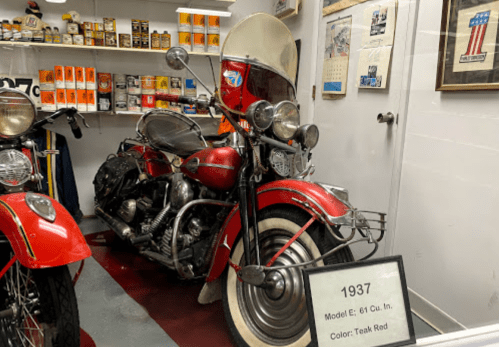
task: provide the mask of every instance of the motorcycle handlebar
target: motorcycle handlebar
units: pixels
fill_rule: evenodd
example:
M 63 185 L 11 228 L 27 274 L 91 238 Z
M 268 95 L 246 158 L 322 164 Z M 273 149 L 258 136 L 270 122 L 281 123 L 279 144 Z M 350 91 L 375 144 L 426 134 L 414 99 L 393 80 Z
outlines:
M 77 121 L 76 120 L 75 116 L 78 115 L 81 117 L 86 127 L 88 127 L 85 121 L 84 117 L 79 114 L 78 113 L 76 108 L 72 107 L 73 108 L 64 108 L 57 111 L 51 115 L 37 122 L 36 121 L 32 128 L 38 128 L 52 121 L 65 114 L 66 114 L 68 122 L 71 127 L 72 132 L 74 136 L 78 139 L 82 137 L 82 133 Z
M 197 99 L 197 98 L 192 97 L 188 97 L 180 95 L 164 94 L 156 94 L 156 98 L 157 100 L 187 104 L 196 104 L 198 100 Z

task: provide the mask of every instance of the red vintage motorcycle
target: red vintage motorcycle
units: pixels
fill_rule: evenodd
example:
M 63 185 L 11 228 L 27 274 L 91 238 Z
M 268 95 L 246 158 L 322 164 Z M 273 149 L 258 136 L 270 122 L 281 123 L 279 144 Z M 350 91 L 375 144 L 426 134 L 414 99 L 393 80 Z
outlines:
M 79 346 L 80 342 L 79 318 L 76 298 L 67 264 L 89 257 L 91 253 L 74 219 L 64 207 L 54 199 L 38 193 L 41 189 L 40 183 L 42 179 L 37 163 L 38 153 L 35 143 L 31 137 L 34 130 L 62 115 L 66 115 L 75 135 L 81 137 L 81 132 L 75 119 L 76 109 L 61 110 L 42 120 L 36 121 L 37 112 L 33 101 L 25 94 L 19 91 L 10 89 L 0 89 L 0 270 L 0 346 Z
M 327 184 L 309 182 L 304 180 L 314 169 L 309 163 L 310 152 L 318 142 L 319 132 L 315 125 L 300 125 L 300 115 L 296 104 L 294 82 L 297 66 L 297 49 L 291 34 L 282 22 L 267 14 L 254 14 L 236 25 L 226 37 L 221 56 L 220 88 L 209 98 L 193 98 L 171 95 L 156 96 L 164 100 L 196 105 L 198 109 L 221 112 L 235 129 L 234 133 L 217 135 L 217 120 L 197 122 L 185 115 L 168 110 L 158 109 L 145 113 L 137 123 L 137 138 L 123 140 L 117 154 L 109 157 L 94 177 L 96 214 L 121 237 L 137 247 L 143 255 L 173 270 L 183 279 L 203 278 L 206 282 L 198 299 L 201 304 L 222 299 L 227 322 L 236 344 L 244 346 L 305 346 L 311 343 L 301 268 L 354 261 L 349 245 L 362 241 L 372 243 L 374 249 L 365 259 L 374 253 L 385 229 L 385 215 L 381 213 L 373 221 L 379 223 L 380 237 L 374 239 L 367 219 L 349 203 L 347 190 Z M 173 48 L 167 52 L 166 61 L 174 69 L 186 68 L 197 78 L 188 66 L 188 54 L 182 48 Z M 180 166 L 170 162 L 164 152 L 176 155 L 183 160 Z M 250 130 L 243 129 L 239 121 L 247 121 Z M 358 231 L 360 238 L 353 239 Z

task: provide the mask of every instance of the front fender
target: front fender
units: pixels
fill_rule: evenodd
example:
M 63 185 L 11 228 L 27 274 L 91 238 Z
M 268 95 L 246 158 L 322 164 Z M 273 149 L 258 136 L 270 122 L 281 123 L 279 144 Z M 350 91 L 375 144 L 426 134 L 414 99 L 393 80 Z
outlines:
M 258 211 L 270 206 L 280 204 L 292 205 L 300 208 L 310 213 L 309 207 L 314 209 L 318 212 L 326 215 L 328 221 L 331 225 L 335 217 L 344 217 L 350 208 L 343 202 L 316 183 L 299 180 L 282 180 L 271 182 L 262 186 L 257 189 L 257 195 Z M 223 226 L 217 243 L 214 250 L 214 255 L 209 273 L 208 272 L 207 282 L 211 282 L 219 277 L 225 268 L 234 242 L 241 229 L 240 212 L 239 214 L 239 204 L 232 209 Z M 304 203 L 308 203 L 309 208 L 306 207 Z
M 15 254 L 22 265 L 28 268 L 35 269 L 65 265 L 89 257 L 91 252 L 77 224 L 67 210 L 57 201 L 48 197 L 51 201 L 56 211 L 56 220 L 52 223 L 40 217 L 28 207 L 24 199 L 26 193 L 14 193 L 0 196 L 0 230 L 8 239 Z

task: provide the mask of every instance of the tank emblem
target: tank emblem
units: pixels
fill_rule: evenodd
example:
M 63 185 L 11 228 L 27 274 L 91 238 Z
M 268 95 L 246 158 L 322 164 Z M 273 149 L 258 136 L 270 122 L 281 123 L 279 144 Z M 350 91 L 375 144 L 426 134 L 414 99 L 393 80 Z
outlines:
M 240 72 L 236 71 L 228 70 L 223 74 L 227 83 L 231 86 L 236 88 L 241 86 L 243 81 L 243 79 Z

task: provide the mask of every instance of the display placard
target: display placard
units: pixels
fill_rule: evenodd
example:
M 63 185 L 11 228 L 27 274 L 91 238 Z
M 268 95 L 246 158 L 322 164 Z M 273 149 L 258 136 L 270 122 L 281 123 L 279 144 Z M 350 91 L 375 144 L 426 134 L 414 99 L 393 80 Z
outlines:
M 416 342 L 410 309 L 404 270 L 401 256 L 395 256 L 356 263 L 347 263 L 307 269 L 303 270 L 310 328 L 313 345 L 318 346 L 359 347 L 402 346 Z

